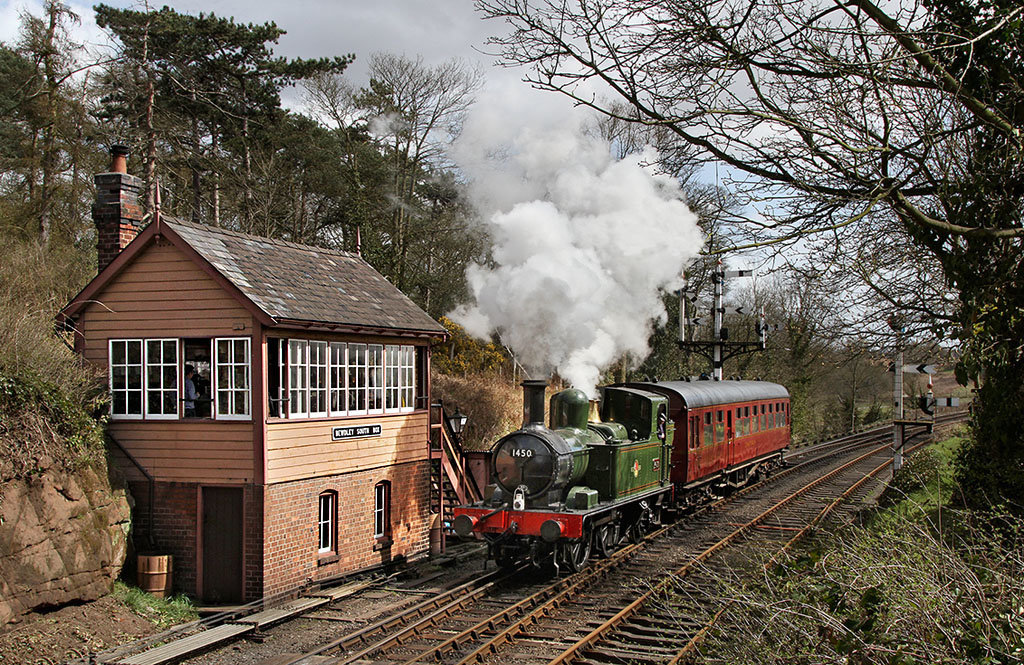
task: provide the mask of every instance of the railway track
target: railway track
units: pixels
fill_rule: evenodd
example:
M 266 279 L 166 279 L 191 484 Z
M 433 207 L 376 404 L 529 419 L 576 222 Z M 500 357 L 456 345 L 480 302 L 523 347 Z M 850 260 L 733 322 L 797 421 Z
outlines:
M 819 521 L 820 504 L 833 502 L 837 487 L 865 479 L 890 453 L 891 427 L 883 427 L 801 449 L 787 457 L 789 467 L 768 479 L 701 508 L 674 525 L 666 526 L 590 565 L 579 573 L 558 580 L 540 579 L 533 570 L 477 574 L 474 580 L 437 591 L 423 591 L 419 601 L 402 604 L 389 614 L 370 620 L 324 619 L 330 603 L 294 615 L 312 622 L 331 620 L 340 628 L 350 628 L 329 639 L 279 639 L 275 634 L 291 632 L 293 622 L 248 636 L 272 646 L 261 655 L 241 653 L 263 644 L 232 650 L 221 649 L 184 661 L 192 665 L 239 662 L 263 665 L 293 665 L 367 663 L 479 663 L 507 657 L 514 648 L 514 659 L 529 663 L 606 662 L 670 662 L 663 639 L 667 627 L 655 612 L 645 610 L 678 581 L 727 557 L 730 545 L 742 540 L 748 544 L 769 533 L 764 543 L 790 536 Z M 146 651 L 133 657 L 94 661 L 130 665 L 158 665 L 183 659 L 165 648 L 166 658 L 146 657 Z M 672 629 L 689 640 L 708 628 L 696 618 Z M 838 468 L 832 460 L 867 447 L 871 449 Z M 687 647 L 672 645 L 673 655 Z M 817 477 L 814 483 L 802 482 L 805 477 Z M 866 481 L 858 484 L 867 493 Z M 639 657 L 645 647 L 651 653 Z

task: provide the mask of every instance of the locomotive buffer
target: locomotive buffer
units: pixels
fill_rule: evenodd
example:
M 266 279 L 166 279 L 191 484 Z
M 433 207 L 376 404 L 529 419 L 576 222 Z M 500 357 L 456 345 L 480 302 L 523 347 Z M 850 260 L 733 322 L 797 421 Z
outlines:
M 687 331 L 690 326 L 702 326 L 705 320 L 701 318 L 690 318 L 689 313 L 691 303 L 696 297 L 695 293 L 686 291 L 685 286 L 680 292 L 680 338 L 677 343 L 680 349 L 688 353 L 697 353 L 708 359 L 712 366 L 712 379 L 718 381 L 723 380 L 723 369 L 724 361 L 739 354 L 755 352 L 766 349 L 767 326 L 762 308 L 757 329 L 759 341 L 753 342 L 728 341 L 728 329 L 723 327 L 724 314 L 752 314 L 746 307 L 724 307 L 724 281 L 728 278 L 738 278 L 753 277 L 754 270 L 724 270 L 720 259 L 712 276 L 714 295 L 712 326 L 713 337 L 712 341 L 703 341 L 689 338 Z

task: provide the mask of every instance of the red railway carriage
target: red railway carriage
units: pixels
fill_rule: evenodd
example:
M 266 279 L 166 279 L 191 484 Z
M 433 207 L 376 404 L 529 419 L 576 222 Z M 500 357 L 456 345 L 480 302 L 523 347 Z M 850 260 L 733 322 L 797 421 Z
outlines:
M 783 451 L 790 443 L 790 398 L 785 387 L 776 383 L 757 381 L 718 381 L 692 380 L 643 383 L 632 383 L 627 385 L 666 396 L 669 401 L 669 417 L 674 421 L 676 434 L 672 455 L 671 480 L 678 490 L 709 489 L 716 485 L 741 486 L 754 476 L 770 471 L 781 464 Z M 699 498 L 701 491 L 679 491 L 680 497 Z

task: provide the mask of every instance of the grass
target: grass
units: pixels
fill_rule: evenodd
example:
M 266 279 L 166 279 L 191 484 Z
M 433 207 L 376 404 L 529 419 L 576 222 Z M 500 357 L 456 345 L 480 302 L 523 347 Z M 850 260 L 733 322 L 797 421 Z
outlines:
M 191 601 L 185 596 L 181 595 L 170 598 L 161 599 L 136 587 L 124 583 L 116 580 L 112 596 L 136 614 L 152 623 L 160 629 L 164 629 L 176 625 L 196 620 L 198 615 Z

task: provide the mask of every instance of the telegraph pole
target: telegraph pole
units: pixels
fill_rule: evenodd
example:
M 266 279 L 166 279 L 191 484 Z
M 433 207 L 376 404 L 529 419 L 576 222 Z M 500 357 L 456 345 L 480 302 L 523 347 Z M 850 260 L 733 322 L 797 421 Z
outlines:
M 729 278 L 753 277 L 753 270 L 724 270 L 720 258 L 712 275 L 713 293 L 713 302 L 711 322 L 712 339 L 707 341 L 690 339 L 688 327 L 704 325 L 704 318 L 690 318 L 691 303 L 696 299 L 696 293 L 687 291 L 684 273 L 684 288 L 679 292 L 680 302 L 680 329 L 678 347 L 686 352 L 695 352 L 707 358 L 711 363 L 713 380 L 722 381 L 724 361 L 738 354 L 766 349 L 767 326 L 762 310 L 757 328 L 759 338 L 757 342 L 732 342 L 728 340 L 728 332 L 724 325 L 724 315 L 729 314 L 749 314 L 748 308 L 724 306 L 725 280 Z

